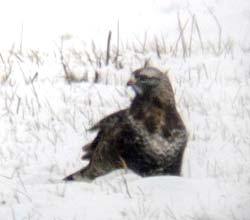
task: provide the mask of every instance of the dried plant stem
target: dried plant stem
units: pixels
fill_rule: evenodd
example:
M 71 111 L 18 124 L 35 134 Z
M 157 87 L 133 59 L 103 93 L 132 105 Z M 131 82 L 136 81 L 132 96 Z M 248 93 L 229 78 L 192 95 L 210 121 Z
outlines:
M 184 34 L 184 26 L 183 28 L 180 20 L 179 12 L 177 17 L 178 19 L 178 25 L 180 33 L 180 36 L 182 44 L 183 53 L 183 57 L 184 59 L 187 55 L 187 48 L 185 39 Z
M 120 36 L 120 32 L 119 28 L 120 30 L 119 25 L 119 21 L 118 19 L 117 26 L 117 44 L 116 55 L 114 60 L 116 65 L 116 68 L 120 67 L 119 66 L 118 60 L 119 54 L 120 50 L 119 52 L 120 47 L 119 49 L 120 39 L 119 40 Z
M 175 45 L 175 46 L 172 53 L 173 56 L 176 56 L 177 54 L 179 42 L 183 36 L 184 31 L 188 23 L 188 19 L 183 26 L 179 26 L 180 30 L 180 33 Z M 185 44 L 182 46 L 187 47 L 185 46 L 186 44 L 184 42 L 186 41 L 183 42 Z
M 110 30 L 109 32 L 107 41 L 107 45 L 106 58 L 106 65 L 110 64 L 109 63 L 110 57 L 110 45 L 112 32 Z

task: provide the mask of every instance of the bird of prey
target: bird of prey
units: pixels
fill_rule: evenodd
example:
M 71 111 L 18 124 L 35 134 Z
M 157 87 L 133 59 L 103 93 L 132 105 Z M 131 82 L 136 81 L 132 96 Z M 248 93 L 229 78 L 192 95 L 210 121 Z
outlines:
M 67 181 L 76 180 L 92 180 L 113 170 L 118 169 L 127 168 L 142 176 L 165 175 L 180 175 L 183 155 L 187 142 L 188 137 L 186 128 L 177 110 L 173 91 L 168 75 L 153 67 L 146 67 L 137 70 L 132 73 L 132 79 L 126 84 L 134 89 L 135 96 L 129 108 L 116 112 L 106 117 L 93 126 L 90 130 L 98 130 L 97 136 L 92 142 L 83 147 L 85 154 L 81 159 L 89 159 L 89 164 L 85 167 L 70 175 L 63 179 Z

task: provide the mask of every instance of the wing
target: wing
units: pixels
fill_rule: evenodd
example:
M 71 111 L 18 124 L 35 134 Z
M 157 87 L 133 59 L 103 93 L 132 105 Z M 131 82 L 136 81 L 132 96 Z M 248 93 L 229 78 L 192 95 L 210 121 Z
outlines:
M 99 143 L 103 138 L 106 134 L 109 135 L 114 134 L 114 129 L 119 130 L 117 126 L 121 125 L 123 120 L 127 117 L 128 109 L 124 109 L 114 113 L 106 117 L 89 129 L 90 131 L 99 130 L 96 137 L 95 138 L 92 142 L 86 145 L 82 148 L 85 153 L 82 157 L 83 160 L 88 159 L 88 160 L 91 159 L 92 155 Z
M 124 138 L 124 131 L 128 130 L 128 117 L 126 111 L 121 111 L 111 115 L 105 118 L 94 127 L 99 128 L 99 131 L 94 141 L 84 147 L 84 151 L 87 153 L 83 157 L 83 159 L 90 159 L 89 164 L 85 167 L 70 175 L 63 179 L 65 180 L 81 180 L 85 179 L 87 180 L 91 180 L 101 175 L 103 175 L 115 169 L 120 168 L 125 168 L 126 164 L 121 156 L 121 149 L 123 149 L 125 145 Z
M 111 114 L 100 121 L 93 126 L 88 130 L 92 131 L 98 129 L 103 130 L 101 129 L 106 129 L 112 127 L 113 127 L 113 125 L 122 121 L 122 120 L 128 112 L 130 110 L 128 109 L 123 109 L 125 110 L 121 110 L 112 114 Z

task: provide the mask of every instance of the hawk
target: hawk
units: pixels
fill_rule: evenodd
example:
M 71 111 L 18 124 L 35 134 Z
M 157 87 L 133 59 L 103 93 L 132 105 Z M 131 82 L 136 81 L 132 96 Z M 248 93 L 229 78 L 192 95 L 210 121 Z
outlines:
M 116 112 L 106 117 L 93 126 L 90 130 L 98 130 L 97 136 L 92 142 L 83 147 L 85 154 L 81 159 L 89 159 L 89 164 L 85 167 L 63 179 L 67 181 L 74 180 L 92 180 L 111 171 L 116 169 L 127 168 L 142 176 L 165 175 L 180 175 L 183 155 L 187 142 L 187 131 L 183 122 L 177 110 L 173 90 L 168 75 L 153 67 L 146 67 L 137 70 L 132 73 L 132 78 L 127 84 L 135 91 L 135 96 L 129 108 Z

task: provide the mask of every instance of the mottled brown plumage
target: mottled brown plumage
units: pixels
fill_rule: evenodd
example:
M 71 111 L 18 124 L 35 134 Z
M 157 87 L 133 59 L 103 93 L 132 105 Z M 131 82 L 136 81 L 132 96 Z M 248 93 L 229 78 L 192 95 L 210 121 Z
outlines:
M 153 67 L 147 67 L 134 71 L 132 74 L 133 79 L 127 83 L 134 89 L 136 95 L 130 107 L 110 115 L 103 119 L 92 128 L 92 130 L 99 130 L 96 138 L 89 144 L 84 147 L 85 154 L 82 158 L 91 160 L 88 165 L 82 169 L 66 177 L 65 180 L 79 180 L 86 179 L 90 180 L 107 173 L 115 169 L 127 167 L 142 176 L 159 175 L 165 174 L 176 175 L 180 175 L 183 153 L 187 143 L 187 133 L 183 122 L 176 108 L 174 94 L 171 84 L 166 74 Z

